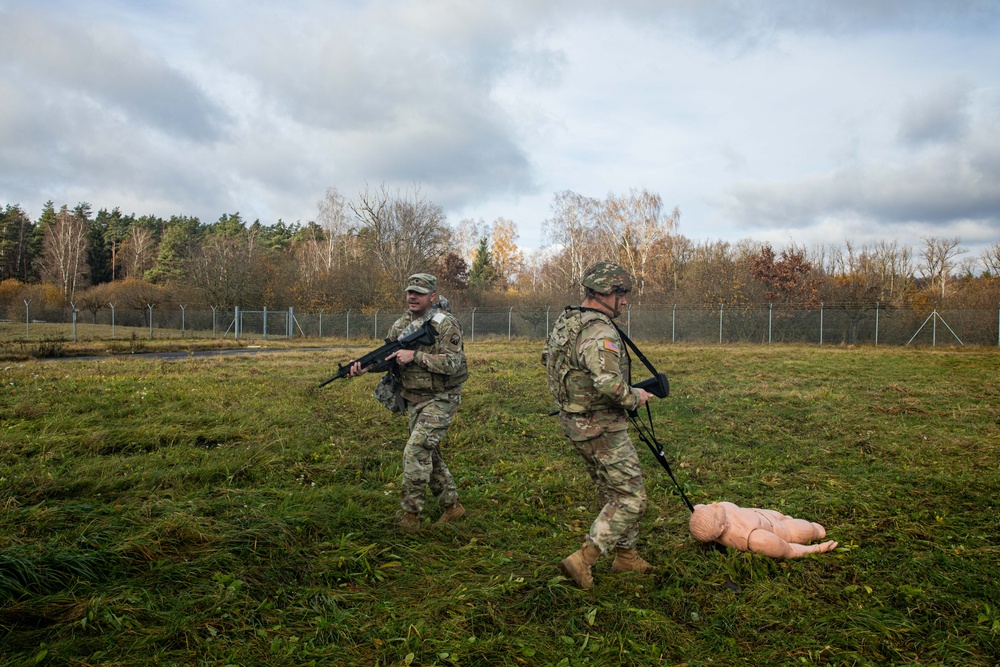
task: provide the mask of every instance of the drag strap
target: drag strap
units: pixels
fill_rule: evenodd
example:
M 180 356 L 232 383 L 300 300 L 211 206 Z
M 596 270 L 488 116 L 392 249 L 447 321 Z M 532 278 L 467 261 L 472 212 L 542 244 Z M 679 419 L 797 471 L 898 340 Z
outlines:
M 694 508 L 674 475 L 663 450 L 663 446 L 656 438 L 649 404 L 648 401 L 645 405 L 647 415 L 648 427 L 637 418 L 637 413 L 629 412 L 629 418 L 636 430 L 640 439 L 646 444 L 657 460 L 667 473 L 688 509 L 693 512 Z M 626 356 L 629 347 L 654 377 L 659 374 L 657 370 L 625 332 L 612 319 L 608 318 L 617 331 L 621 339 L 626 345 Z M 580 306 L 571 309 L 583 311 L 597 312 L 607 316 L 604 312 L 596 309 Z M 629 376 L 631 376 L 631 363 L 629 369 Z M 627 381 L 631 386 L 631 377 Z
M 630 420 L 635 428 L 639 437 L 648 447 L 661 466 L 667 473 L 681 497 L 683 502 L 690 512 L 694 512 L 694 507 L 676 478 L 667 459 L 663 450 L 663 445 L 656 439 L 652 425 L 653 423 L 649 406 L 647 402 L 646 407 L 649 428 L 635 417 L 630 415 Z

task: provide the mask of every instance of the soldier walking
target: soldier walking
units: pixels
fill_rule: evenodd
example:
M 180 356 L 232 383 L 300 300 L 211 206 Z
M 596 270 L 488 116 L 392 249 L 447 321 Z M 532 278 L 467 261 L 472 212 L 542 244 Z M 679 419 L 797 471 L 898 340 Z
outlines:
M 398 319 L 389 330 L 387 340 L 395 340 L 417 330 L 429 320 L 437 333 L 433 345 L 398 350 L 387 358 L 395 360 L 409 424 L 409 438 L 404 448 L 401 511 L 397 523 L 400 529 L 409 532 L 418 529 L 428 486 L 444 511 L 437 523 L 445 523 L 461 519 L 467 513 L 459 500 L 454 480 L 441 454 L 440 443 L 450 425 L 460 403 L 462 386 L 468 375 L 461 325 L 447 310 L 438 307 L 435 277 L 424 272 L 410 276 L 406 289 L 407 313 Z M 351 367 L 350 378 L 367 372 L 356 361 Z
M 611 571 L 648 573 L 654 568 L 636 552 L 639 523 L 647 507 L 647 498 L 637 454 L 629 439 L 627 412 L 643 406 L 651 395 L 644 390 L 630 386 L 629 357 L 612 319 L 618 317 L 632 287 L 631 277 L 623 267 L 607 261 L 598 261 L 585 271 L 581 280 L 586 295 L 580 307 L 567 307 L 554 324 L 543 353 L 549 389 L 558 403 L 561 428 L 579 453 L 604 505 L 591 527 L 580 549 L 561 561 L 560 568 L 582 589 L 593 587 L 591 568 L 602 554 L 614 548 L 615 556 Z

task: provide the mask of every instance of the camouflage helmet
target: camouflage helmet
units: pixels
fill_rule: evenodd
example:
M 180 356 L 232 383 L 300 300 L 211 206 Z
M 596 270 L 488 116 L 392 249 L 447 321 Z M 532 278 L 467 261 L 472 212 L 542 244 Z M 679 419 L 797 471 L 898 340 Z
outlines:
M 592 290 L 597 293 L 606 295 L 618 291 L 629 292 L 632 288 L 632 279 L 628 272 L 620 265 L 607 261 L 601 260 L 588 267 L 582 276 L 580 284 L 584 287 Z

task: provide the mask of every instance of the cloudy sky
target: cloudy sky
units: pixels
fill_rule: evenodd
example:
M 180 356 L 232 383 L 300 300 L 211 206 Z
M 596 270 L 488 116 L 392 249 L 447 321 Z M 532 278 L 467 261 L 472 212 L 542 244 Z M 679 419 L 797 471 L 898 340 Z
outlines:
M 408 189 L 415 184 L 456 223 L 463 218 L 514 220 L 526 249 L 543 247 L 554 194 L 566 190 L 597 198 L 645 187 L 681 210 L 680 232 L 696 241 L 749 239 L 807 246 L 895 239 L 917 248 L 925 236 L 959 237 L 971 257 L 1000 240 L 1000 0 L 285 0 L 279 3 L 256 0 L 0 0 L 0 204 L 20 204 L 34 219 L 46 200 L 155 215 L 196 215 L 207 223 L 238 210 L 247 220 L 303 222 L 316 218 L 317 203 L 332 186 L 351 199 L 366 185 Z

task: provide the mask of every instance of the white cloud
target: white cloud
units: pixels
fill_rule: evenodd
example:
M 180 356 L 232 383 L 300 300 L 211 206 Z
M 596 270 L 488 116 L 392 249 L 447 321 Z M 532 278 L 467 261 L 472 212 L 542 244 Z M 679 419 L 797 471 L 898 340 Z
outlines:
M 16 64 L 14 80 L 43 98 L 51 91 L 70 95 L 69 103 L 84 103 L 126 116 L 126 122 L 157 128 L 167 133 L 199 141 L 211 141 L 217 137 L 217 127 L 224 119 L 205 94 L 160 57 L 150 52 L 137 40 L 114 25 L 68 22 L 31 9 L 17 9 L 4 15 L 5 39 L 0 42 L 0 57 Z
M 804 4 L 800 0 L 748 3 L 738 0 L 490 2 L 476 0 L 200 1 L 161 3 L 0 0 L 6 38 L 0 47 L 0 202 L 18 202 L 36 214 L 46 199 L 162 215 L 196 215 L 207 221 L 235 211 L 267 223 L 311 219 L 327 187 L 351 197 L 365 184 L 407 187 L 416 184 L 456 222 L 463 217 L 513 219 L 528 247 L 539 247 L 553 194 L 568 189 L 596 198 L 635 187 L 651 189 L 682 210 L 680 231 L 695 238 L 810 241 L 851 234 L 893 234 L 910 243 L 928 230 L 961 231 L 983 239 L 998 227 L 1000 48 L 995 39 L 1000 3 L 986 0 L 862 0 Z

